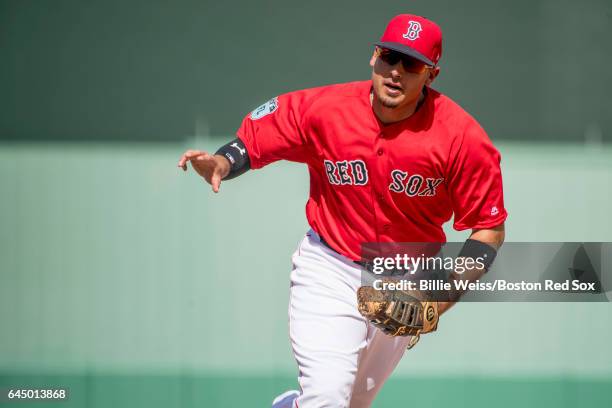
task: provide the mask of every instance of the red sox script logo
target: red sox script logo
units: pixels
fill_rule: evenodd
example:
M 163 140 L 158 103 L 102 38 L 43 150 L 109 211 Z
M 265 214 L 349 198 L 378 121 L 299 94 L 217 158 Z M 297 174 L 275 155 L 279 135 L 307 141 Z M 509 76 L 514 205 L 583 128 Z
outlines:
M 444 178 L 434 178 L 424 177 L 418 174 L 414 174 L 409 176 L 407 172 L 395 169 L 391 173 L 392 182 L 389 186 L 389 190 L 395 193 L 405 193 L 408 197 L 421 196 L 435 196 L 437 187 L 444 181 Z
M 360 160 L 347 160 L 339 161 L 323 160 L 326 173 L 329 183 L 333 185 L 348 185 L 363 186 L 367 184 L 369 180 L 367 167 L 364 161 Z M 421 196 L 435 196 L 437 187 L 444 181 L 444 178 L 438 178 L 424 177 L 419 174 L 410 175 L 405 171 L 394 169 L 391 173 L 391 183 L 388 188 L 391 192 L 398 193 L 405 193 L 408 197 Z
M 421 25 L 419 22 L 410 20 L 408 28 L 406 33 L 404 35 L 403 33 L 403 38 L 413 41 L 419 38 L 419 34 L 422 29 Z

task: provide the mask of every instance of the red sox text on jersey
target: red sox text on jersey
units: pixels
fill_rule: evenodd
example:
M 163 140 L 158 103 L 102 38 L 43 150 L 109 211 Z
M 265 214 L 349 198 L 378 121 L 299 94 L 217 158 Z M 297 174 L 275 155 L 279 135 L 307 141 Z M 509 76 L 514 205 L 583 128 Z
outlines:
M 416 195 L 423 196 L 431 196 L 435 195 L 436 187 L 445 180 L 442 178 L 426 178 L 418 174 L 411 175 L 401 170 L 396 169 L 391 172 L 392 183 L 389 186 L 389 190 L 396 193 L 404 193 L 411 197 Z M 368 175 L 366 164 L 361 160 L 340 161 L 335 163 L 329 160 L 324 160 L 325 170 L 330 184 L 338 185 L 367 185 Z
M 484 131 L 472 117 L 446 96 L 428 88 L 424 102 L 412 116 L 399 122 L 384 126 L 376 117 L 370 104 L 371 80 L 298 91 L 279 96 L 258 108 L 245 118 L 237 134 L 247 148 L 252 168 L 256 169 L 282 159 L 308 164 L 310 176 L 310 196 L 305 210 L 310 226 L 340 253 L 355 260 L 360 258 L 360 245 L 365 242 L 446 242 L 442 226 L 454 214 L 454 228 L 460 230 L 471 228 L 488 228 L 501 224 L 507 215 L 504 208 L 499 154 Z

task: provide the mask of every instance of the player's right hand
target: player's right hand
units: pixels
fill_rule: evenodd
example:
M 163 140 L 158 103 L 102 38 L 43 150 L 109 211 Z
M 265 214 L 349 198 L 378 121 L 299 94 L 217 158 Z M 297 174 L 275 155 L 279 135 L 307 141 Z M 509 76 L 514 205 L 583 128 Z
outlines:
M 218 193 L 221 181 L 230 172 L 230 163 L 225 157 L 218 155 L 211 155 L 207 152 L 196 150 L 187 150 L 181 157 L 178 163 L 178 167 L 182 168 L 185 171 L 187 171 L 187 163 L 190 162 L 194 170 L 212 186 L 212 190 L 216 193 Z

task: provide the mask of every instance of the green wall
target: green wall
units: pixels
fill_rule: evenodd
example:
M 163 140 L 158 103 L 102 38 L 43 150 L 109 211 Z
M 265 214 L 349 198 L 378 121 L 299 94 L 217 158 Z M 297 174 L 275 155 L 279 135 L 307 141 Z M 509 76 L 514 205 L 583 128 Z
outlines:
M 372 42 L 379 38 L 387 21 L 395 14 L 409 12 L 425 15 L 441 24 L 445 37 L 441 76 L 435 85 L 474 114 L 495 139 L 609 141 L 612 136 L 612 76 L 609 40 L 612 36 L 612 3 L 608 0 L 489 0 L 385 1 L 347 0 L 295 2 L 274 0 L 221 2 L 204 0 L 147 1 L 1 0 L 0 13 L 0 139 L 69 140 L 180 140 L 196 131 L 214 135 L 234 133 L 243 115 L 277 94 L 301 88 L 368 78 Z
M 223 184 L 220 195 L 214 195 L 203 181 L 174 167 L 186 145 L 212 150 L 218 141 L 193 139 L 187 144 L 0 144 L 0 384 L 56 383 L 74 386 L 75 401 L 86 401 L 85 407 L 103 406 L 113 394 L 122 396 L 114 406 L 154 406 L 144 394 L 165 395 L 157 404 L 185 407 L 200 406 L 198 401 L 209 399 L 210 406 L 240 406 L 221 402 L 236 383 L 253 395 L 253 406 L 263 406 L 277 393 L 294 384 L 296 370 L 287 335 L 287 311 L 290 256 L 306 227 L 303 211 L 308 189 L 305 167 L 283 162 Z M 612 309 L 609 303 L 532 303 L 476 304 L 461 304 L 443 318 L 439 332 L 426 338 L 402 360 L 379 406 L 391 406 L 401 398 L 403 388 L 417 385 L 426 392 L 421 398 L 467 406 L 482 404 L 497 395 L 506 395 L 506 403 L 572 407 L 577 398 L 595 406 L 597 401 L 610 401 L 612 380 Z M 551 146 L 501 143 L 508 211 L 508 241 L 610 241 L 612 194 L 612 149 L 577 145 Z M 449 240 L 463 240 L 466 235 L 449 230 Z M 453 392 L 438 394 L 446 386 Z
M 57 403 L 15 403 L 16 408 L 37 408 L 42 406 L 51 408 L 164 407 L 188 408 L 195 407 L 233 408 L 252 407 L 269 407 L 272 399 L 278 391 L 296 387 L 295 380 L 288 377 L 268 376 L 211 376 L 183 373 L 175 375 L 99 375 L 87 373 L 79 376 L 72 375 L 36 376 L 0 376 L 0 386 L 9 379 L 13 382 L 44 385 L 55 384 L 71 384 L 71 393 L 68 401 Z M 436 378 L 390 378 L 374 403 L 373 408 L 389 408 L 408 405 L 428 407 L 485 407 L 514 408 L 518 406 L 528 408 L 554 407 L 558 408 L 585 407 L 606 407 L 612 405 L 612 396 L 610 392 L 610 381 L 563 378 L 545 379 L 528 377 L 508 378 L 455 377 Z

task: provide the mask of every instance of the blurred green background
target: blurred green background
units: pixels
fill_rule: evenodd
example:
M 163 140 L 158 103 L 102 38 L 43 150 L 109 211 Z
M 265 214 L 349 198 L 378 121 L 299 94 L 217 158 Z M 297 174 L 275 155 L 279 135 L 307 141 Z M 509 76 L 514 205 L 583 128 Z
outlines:
M 298 1 L 116 0 L 1 0 L 0 5 L 0 45 L 2 49 L 0 68 L 0 137 L 13 140 L 151 140 L 180 141 L 198 125 L 201 131 L 214 135 L 233 134 L 241 116 L 277 94 L 307 87 L 366 78 L 369 74 L 368 60 L 389 19 L 396 14 L 413 11 L 439 22 L 444 34 L 442 73 L 436 85 L 474 114 L 493 137 L 529 140 L 612 140 L 612 55 L 609 42 L 612 37 L 612 2 L 608 0 L 466 0 L 406 1 L 324 0 Z
M 387 19 L 400 12 L 416 12 L 441 23 L 445 37 L 443 72 L 436 87 L 456 100 L 482 122 L 501 152 L 508 218 L 508 241 L 610 241 L 612 197 L 612 113 L 609 39 L 612 33 L 610 1 L 494 1 L 330 2 L 86 1 L 0 1 L 0 386 L 69 386 L 71 401 L 44 406 L 76 407 L 265 407 L 280 392 L 296 386 L 296 368 L 288 341 L 287 316 L 290 256 L 307 227 L 303 211 L 308 192 L 308 172 L 297 164 L 279 163 L 224 184 L 216 196 L 203 181 L 174 167 L 185 148 L 213 150 L 233 134 L 244 114 L 278 93 L 310 86 L 368 78 L 371 43 L 381 34 Z M 514 304 L 461 304 L 444 317 L 438 333 L 427 337 L 404 357 L 374 407 L 390 407 L 412 403 L 421 406 L 575 407 L 612 405 L 612 307 L 607 303 L 518 303 Z M 447 229 L 449 240 L 462 241 L 467 235 Z

